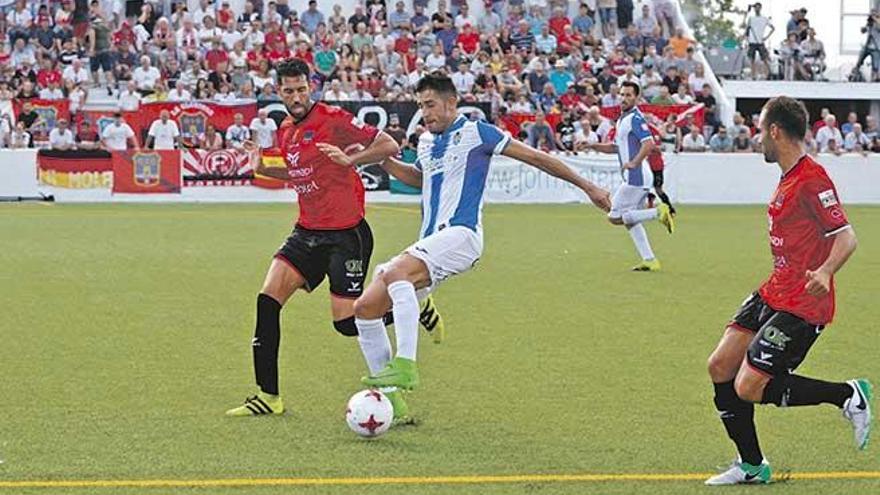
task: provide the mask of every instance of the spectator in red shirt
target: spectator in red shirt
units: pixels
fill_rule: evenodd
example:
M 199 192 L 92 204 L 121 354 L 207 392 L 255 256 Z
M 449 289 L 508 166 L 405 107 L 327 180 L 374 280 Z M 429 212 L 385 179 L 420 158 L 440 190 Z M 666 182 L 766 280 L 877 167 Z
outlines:
M 564 8 L 557 7 L 553 9 L 553 14 L 549 21 L 550 30 L 558 39 L 563 36 L 566 26 L 571 26 L 571 21 L 565 14 Z
M 267 58 L 273 65 L 284 59 L 291 58 L 291 54 L 289 50 L 288 50 L 284 41 L 276 39 L 273 45 L 268 45 L 273 48 L 267 53 Z
M 221 8 L 217 10 L 216 18 L 216 23 L 218 27 L 225 29 L 229 23 L 231 23 L 235 18 L 234 12 L 230 9 L 230 3 L 228 0 L 224 0 L 221 4 Z
M 42 61 L 42 66 L 37 75 L 37 83 L 40 88 L 47 88 L 52 82 L 60 84 L 61 80 L 61 72 L 54 67 L 51 58 L 44 58 Z
M 479 49 L 480 39 L 479 34 L 473 31 L 473 28 L 470 23 L 465 23 L 462 28 L 462 32 L 458 34 L 456 42 L 461 51 L 468 59 L 472 59 L 476 54 Z
M 286 36 L 279 28 L 278 23 L 274 22 L 269 22 L 267 28 L 265 35 L 265 46 L 274 48 L 279 41 L 286 49 L 287 45 Z
M 222 47 L 220 41 L 216 40 L 212 42 L 212 47 L 205 55 L 205 60 L 210 71 L 216 71 L 218 64 L 228 62 L 228 54 Z
M 310 47 L 308 43 L 304 41 L 300 41 L 296 49 L 293 54 L 293 57 L 300 59 L 306 62 L 313 71 L 314 69 L 314 57 Z
M 258 70 L 261 61 L 266 60 L 266 54 L 264 50 L 264 45 L 259 42 L 255 42 L 253 48 L 247 52 L 246 59 L 250 70 Z

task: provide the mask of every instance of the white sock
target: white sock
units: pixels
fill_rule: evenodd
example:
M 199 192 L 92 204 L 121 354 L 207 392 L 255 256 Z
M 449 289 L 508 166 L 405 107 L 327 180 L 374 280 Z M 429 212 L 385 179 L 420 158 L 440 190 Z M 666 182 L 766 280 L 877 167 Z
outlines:
M 640 256 L 646 261 L 654 259 L 654 254 L 649 243 L 646 230 L 642 224 L 639 223 L 633 226 L 628 227 L 628 231 L 633 241 Z
M 622 213 L 622 219 L 625 225 L 635 225 L 650 220 L 656 219 L 658 216 L 658 212 L 656 208 L 649 209 L 633 210 Z
M 416 360 L 416 355 L 418 340 L 418 332 L 419 304 L 414 286 L 410 281 L 397 281 L 388 285 L 387 291 L 392 301 L 392 307 L 397 345 L 397 356 L 412 360 Z
M 366 361 L 371 374 L 374 374 L 385 368 L 391 358 L 392 348 L 383 319 L 360 319 L 356 318 L 355 322 L 359 332 L 358 339 L 361 349 Z

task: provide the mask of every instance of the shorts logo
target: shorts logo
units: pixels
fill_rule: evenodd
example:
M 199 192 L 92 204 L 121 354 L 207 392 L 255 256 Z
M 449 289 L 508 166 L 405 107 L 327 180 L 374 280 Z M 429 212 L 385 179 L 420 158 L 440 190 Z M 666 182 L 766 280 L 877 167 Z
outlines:
M 363 261 L 358 259 L 350 259 L 345 262 L 345 268 L 347 272 L 356 273 L 363 273 Z
M 772 326 L 767 326 L 769 327 L 765 328 L 762 335 L 765 340 L 774 345 L 780 349 L 784 349 L 786 345 L 791 339 L 790 337 L 777 328 Z
M 349 291 L 355 292 L 353 291 L 359 291 L 361 287 L 361 283 L 359 282 L 350 282 L 350 287 Z
M 818 197 L 821 203 L 824 208 L 829 208 L 833 206 L 838 205 L 838 201 L 835 194 L 833 189 L 829 189 L 818 194 Z

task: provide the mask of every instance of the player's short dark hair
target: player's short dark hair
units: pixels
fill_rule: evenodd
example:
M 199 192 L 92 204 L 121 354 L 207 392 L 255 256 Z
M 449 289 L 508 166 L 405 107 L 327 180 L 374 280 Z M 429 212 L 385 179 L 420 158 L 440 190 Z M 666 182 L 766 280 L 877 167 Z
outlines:
M 456 96 L 457 92 L 455 87 L 450 77 L 442 73 L 431 73 L 424 76 L 419 80 L 415 89 L 416 94 L 428 90 L 432 90 L 445 97 Z
M 298 58 L 289 58 L 277 64 L 276 67 L 277 80 L 281 81 L 283 77 L 299 77 L 303 76 L 307 79 L 310 79 L 311 73 L 308 64 L 304 61 Z
M 639 96 L 640 94 L 640 87 L 637 83 L 630 81 L 626 81 L 621 84 L 621 88 L 628 87 L 632 88 L 635 92 L 635 96 Z
M 779 96 L 771 99 L 767 102 L 764 108 L 765 113 L 764 118 L 768 129 L 771 124 L 774 124 L 781 129 L 790 139 L 803 140 L 805 137 L 809 117 L 807 109 L 801 101 L 785 96 Z

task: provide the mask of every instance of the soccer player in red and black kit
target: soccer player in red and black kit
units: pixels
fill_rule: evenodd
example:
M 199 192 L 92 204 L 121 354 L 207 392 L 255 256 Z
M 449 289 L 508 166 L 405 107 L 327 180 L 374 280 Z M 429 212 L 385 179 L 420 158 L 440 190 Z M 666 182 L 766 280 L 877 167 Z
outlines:
M 709 485 L 770 482 L 771 470 L 760 449 L 754 422 L 754 403 L 769 404 L 786 407 L 832 404 L 841 409 L 845 418 L 852 422 L 857 448 L 865 449 L 870 434 L 872 415 L 870 382 L 862 379 L 833 383 L 793 374 L 833 316 L 835 304 L 833 276 L 844 264 L 856 248 L 856 237 L 841 204 L 834 185 L 823 168 L 806 153 L 803 140 L 807 129 L 807 111 L 799 101 L 786 97 L 775 97 L 766 104 L 761 115 L 764 161 L 780 165 L 782 177 L 770 202 L 768 213 L 770 242 L 774 268 L 769 278 L 747 299 L 728 325 L 708 364 L 709 373 L 714 383 L 716 407 L 729 436 L 737 446 L 739 457 L 728 470 L 705 481 Z
M 653 186 L 657 196 L 668 206 L 672 215 L 677 213 L 668 196 L 663 189 L 664 181 L 664 174 L 665 162 L 662 154 L 661 147 L 662 143 L 659 130 L 654 124 L 648 124 L 649 130 L 655 142 L 655 147 L 648 155 L 647 160 L 653 175 Z
M 279 125 L 278 136 L 285 167 L 268 167 L 257 157 L 258 173 L 289 182 L 297 194 L 300 214 L 292 233 L 274 256 L 257 300 L 257 322 L 252 347 L 258 394 L 247 399 L 243 405 L 227 411 L 228 416 L 247 416 L 283 413 L 284 407 L 278 388 L 278 355 L 280 339 L 280 313 L 283 306 L 294 293 L 300 289 L 311 292 L 321 284 L 325 276 L 329 277 L 333 326 L 340 334 L 351 337 L 359 335 L 354 320 L 353 303 L 362 293 L 373 247 L 372 232 L 364 217 L 364 190 L 361 179 L 354 167 L 361 164 L 378 163 L 398 153 L 398 146 L 391 136 L 359 121 L 348 112 L 321 102 L 313 103 L 310 98 L 310 70 L 306 63 L 296 58 L 280 62 L 276 67 L 279 93 L 290 115 Z M 439 317 L 430 303 L 423 309 L 421 322 L 430 332 Z M 256 144 L 248 143 L 246 149 L 256 153 Z

